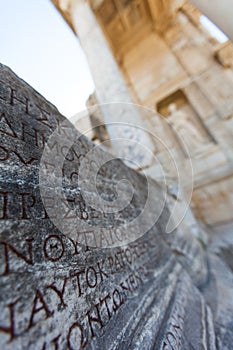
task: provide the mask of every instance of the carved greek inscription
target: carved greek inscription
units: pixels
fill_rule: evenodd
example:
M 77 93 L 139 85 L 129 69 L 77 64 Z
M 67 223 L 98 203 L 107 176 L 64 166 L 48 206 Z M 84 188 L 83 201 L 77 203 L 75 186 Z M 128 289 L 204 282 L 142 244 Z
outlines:
M 174 307 L 172 311 L 171 317 L 169 323 L 168 331 L 166 333 L 165 338 L 162 349 L 165 350 L 181 350 L 182 348 L 182 338 L 184 321 L 185 313 L 186 302 L 187 302 L 186 292 L 182 286 L 181 286 L 177 302 Z
M 0 146 L 0 163 L 1 161 L 3 162 L 8 160 L 12 157 L 10 156 L 13 155 L 17 156 L 18 161 L 27 167 L 28 167 L 32 164 L 36 162 L 38 162 L 38 158 L 33 157 L 27 158 L 25 160 L 25 155 L 22 155 L 18 152 L 10 150 L 3 146 Z
M 61 259 L 64 253 L 64 244 L 61 238 L 55 235 L 49 235 L 45 240 L 43 250 L 44 248 L 44 253 L 46 258 L 51 261 L 57 261 Z
M 28 192 L 14 192 L 2 191 L 0 194 L 0 220 L 14 219 L 17 220 L 30 220 L 35 218 L 33 210 L 36 208 L 36 217 L 43 219 L 53 218 L 56 213 L 52 213 L 49 217 L 45 209 L 51 209 L 55 207 L 55 198 L 48 191 L 48 195 L 43 195 L 44 204 L 42 203 L 39 195 Z M 111 215 L 107 216 L 100 212 L 86 205 L 80 193 L 75 192 L 75 196 L 71 197 L 61 198 L 60 205 L 63 205 L 63 213 L 62 213 L 64 220 L 73 219 L 78 219 L 86 221 L 96 219 L 107 222 L 117 220 L 117 214 L 111 213 Z M 121 243 L 123 238 L 122 235 L 121 228 L 115 227 L 112 228 L 100 230 L 100 234 L 98 237 L 99 241 L 98 246 L 101 247 L 107 244 L 111 244 L 116 240 Z M 88 245 L 88 233 L 77 231 L 77 241 L 84 243 L 84 242 Z M 1 152 L 1 150 L 5 152 L 0 145 L 0 158 L 7 157 L 7 152 L 5 153 Z M 28 161 L 27 165 L 28 165 L 35 160 L 32 159 Z M 15 211 L 16 205 L 18 207 L 17 214 Z M 90 225 L 90 232 L 93 232 Z M 93 236 L 92 239 L 97 238 Z
M 12 245 L 8 243 L 4 242 L 0 242 L 0 245 L 2 245 L 4 246 L 4 250 L 5 262 L 4 271 L 2 275 L 5 276 L 9 274 L 11 269 L 11 262 L 10 264 L 11 259 L 10 257 L 12 253 L 12 256 L 13 254 L 15 259 L 15 255 L 20 259 L 24 261 L 27 264 L 32 266 L 34 264 L 33 259 L 32 247 L 34 239 L 32 238 L 30 239 L 26 239 L 27 251 L 27 253 L 20 251 L 19 250 L 19 249 Z
M 0 218 L 0 220 L 4 220 L 8 219 L 8 192 L 0 192 L 0 197 L 2 202 L 1 207 L 1 213 L 2 211 Z
M 144 284 L 154 277 L 153 267 L 156 266 L 157 256 L 154 248 L 158 241 L 150 234 L 126 246 L 121 245 L 127 232 L 125 222 L 138 216 L 141 204 L 139 196 L 143 188 L 142 183 L 129 205 L 117 213 L 103 213 L 101 208 L 93 209 L 80 188 L 81 173 L 79 169 L 82 162 L 86 158 L 85 165 L 96 171 L 97 189 L 99 196 L 108 200 L 114 209 L 114 201 L 117 197 L 117 178 L 125 174 L 128 179 L 131 173 L 124 167 L 118 169 L 118 163 L 108 164 L 99 169 L 98 159 L 92 160 L 88 159 L 88 153 L 93 147 L 90 142 L 71 129 L 69 124 L 40 96 L 25 85 L 20 89 L 16 79 L 10 79 L 11 73 L 7 72 L 6 78 L 13 84 L 0 81 L 0 158 L 3 183 L 0 195 L 0 223 L 3 227 L 0 243 L 1 317 L 0 323 L 1 343 L 2 348 L 26 348 L 41 350 L 83 349 L 91 343 L 98 342 L 114 324 L 121 312 L 128 317 L 131 301 L 135 305 L 146 288 Z M 172 317 L 163 341 L 166 346 L 171 346 L 174 336 L 178 345 L 181 338 L 182 314 L 176 314 Z M 42 194 L 43 179 L 39 182 L 39 177 L 43 169 L 54 176 L 57 193 L 61 190 L 64 196 L 60 201 L 53 193 L 53 182 L 44 186 L 46 196 Z M 47 147 L 55 156 L 41 167 L 39 163 L 43 150 Z M 56 226 L 50 211 L 55 218 L 61 207 L 60 220 L 71 220 L 64 230 Z M 71 131 L 75 139 L 72 147 L 68 147 L 60 140 L 71 137 Z M 57 158 L 64 158 L 61 170 L 56 164 Z M 48 138 L 55 131 L 57 141 L 49 142 L 54 138 Z M 110 245 L 121 246 L 116 248 L 108 249 Z M 135 173 L 135 182 L 135 189 L 137 184 L 137 176 Z M 69 229 L 75 232 L 62 232 Z
M 80 335 L 80 344 L 82 344 L 81 348 L 86 346 L 89 341 L 99 335 L 99 333 L 109 322 L 122 306 L 126 303 L 127 297 L 131 294 L 145 282 L 145 269 L 141 266 L 136 269 L 136 271 L 130 275 L 118 285 L 107 294 L 99 298 L 97 303 L 90 308 L 87 312 L 82 321 L 79 325 Z
M 17 122 L 17 124 L 15 124 L 14 120 L 8 116 L 6 112 L 0 114 L 0 134 L 5 135 L 7 136 L 23 142 L 30 142 L 36 147 L 43 149 L 45 144 L 45 136 L 42 131 L 35 128 L 30 125 L 30 123 L 26 124 L 25 122 Z
M 16 219 L 21 220 L 29 220 L 31 217 L 30 210 L 35 206 L 36 200 L 35 196 L 33 194 L 29 193 L 0 192 L 0 220 Z M 16 218 L 15 215 L 14 207 L 13 203 L 17 203 L 18 211 L 18 215 Z
M 0 324 L 0 331 L 9 335 L 9 341 L 11 341 L 17 336 L 15 328 L 15 305 L 18 303 L 19 299 L 16 300 L 6 305 L 9 311 L 9 324 L 7 325 L 1 326 Z
M 45 301 L 42 293 L 38 290 L 36 290 L 35 297 L 33 301 L 33 305 L 31 314 L 28 326 L 28 330 L 32 327 L 38 322 L 38 317 L 36 322 L 35 318 L 39 312 L 43 311 L 45 319 L 53 315 L 54 311 L 50 311 Z
M 30 305 L 21 304 L 21 297 L 4 306 L 8 309 L 8 319 L 5 325 L 0 325 L 0 331 L 8 335 L 8 341 L 12 341 L 19 336 L 26 333 L 37 324 L 44 321 L 54 315 L 56 309 L 50 301 L 52 295 L 48 294 L 49 290 L 56 298 L 57 302 L 63 310 L 70 306 L 68 297 L 72 288 L 79 298 L 86 294 L 88 288 L 95 289 L 98 284 L 102 283 L 110 277 L 104 270 L 103 262 L 99 262 L 95 265 L 92 265 L 69 276 L 65 277 L 59 287 L 54 281 L 51 285 L 47 285 L 42 289 L 35 289 L 34 294 Z M 139 266 L 114 288 L 108 293 L 104 295 L 100 295 L 97 302 L 84 314 L 81 323 L 72 324 L 67 335 L 67 343 L 72 349 L 72 332 L 75 327 L 80 329 L 80 344 L 87 344 L 87 334 L 89 340 L 95 337 L 102 328 L 106 326 L 115 313 L 122 307 L 126 301 L 128 295 L 133 293 L 143 284 L 146 273 L 143 266 Z M 20 311 L 23 306 L 30 310 L 27 326 L 20 333 L 16 331 L 20 328 Z M 55 338 L 58 345 L 59 336 Z M 74 279 L 76 279 L 77 284 L 74 286 Z M 74 302 L 79 302 L 74 298 Z M 46 348 L 46 342 L 43 346 Z M 78 294 L 76 289 L 78 287 Z M 68 289 L 68 283 L 70 284 Z
M 1 88 L 0 91 L 0 100 L 2 100 L 7 104 L 11 106 L 16 106 L 20 108 L 22 112 L 28 115 L 36 118 L 36 120 L 47 127 L 51 128 L 50 123 L 51 116 L 50 112 L 49 112 L 38 103 L 36 103 L 27 96 L 23 92 L 16 88 L 15 88 L 3 81 L 0 81 Z
M 118 272 L 123 270 L 128 266 L 135 264 L 142 256 L 146 254 L 151 244 L 146 241 L 141 242 L 135 243 L 130 247 L 123 249 L 118 248 L 114 254 L 109 254 L 107 258 L 99 261 L 96 267 L 90 266 L 85 276 L 86 285 L 90 288 L 92 288 L 105 278 Z M 38 254 L 38 245 L 35 238 L 27 238 L 18 243 L 13 243 L 2 241 L 0 241 L 0 247 L 1 245 L 3 254 L 1 268 L 1 273 L 0 277 L 9 275 L 12 272 L 17 272 L 16 267 L 18 265 L 21 271 L 23 268 L 27 269 L 27 265 L 33 266 L 36 261 Z M 65 236 L 61 236 L 54 234 L 46 236 L 41 242 L 40 250 L 45 260 L 54 263 L 61 261 L 68 256 L 71 258 L 78 258 L 82 250 L 82 253 L 88 252 L 90 248 L 80 246 L 79 242 Z M 81 279 L 79 282 L 79 294 L 82 294 Z M 17 258 L 17 265 L 13 264 Z
M 69 350 L 82 349 L 86 346 L 88 342 L 84 335 L 84 331 L 83 327 L 80 323 L 76 322 L 72 324 L 72 325 L 69 329 L 69 331 L 67 337 L 67 345 Z
M 17 135 L 7 118 L 6 113 L 1 113 L 0 116 L 0 132 L 7 135 L 8 136 L 10 136 L 14 138 L 17 138 Z
M 44 350 L 51 349 L 51 348 L 55 350 L 59 350 L 60 349 L 60 345 L 59 342 L 62 335 L 63 334 L 58 334 L 58 336 L 57 336 L 50 341 L 49 343 L 46 342 L 45 341 L 41 350 Z M 51 345 L 52 343 L 52 347 Z
M 10 153 L 6 147 L 0 146 L 0 161 L 7 161 L 10 157 Z

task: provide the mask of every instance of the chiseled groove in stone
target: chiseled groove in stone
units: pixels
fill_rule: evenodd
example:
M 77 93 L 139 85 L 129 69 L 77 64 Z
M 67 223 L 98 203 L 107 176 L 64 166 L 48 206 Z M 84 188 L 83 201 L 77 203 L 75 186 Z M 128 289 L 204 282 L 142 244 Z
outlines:
M 232 350 L 233 338 L 233 322 L 232 318 L 233 312 L 233 300 L 232 296 L 233 284 L 233 275 L 230 269 L 223 260 L 221 260 L 217 255 L 209 254 L 210 279 L 212 282 L 212 284 L 208 284 L 204 286 L 202 291 L 206 302 L 211 308 L 213 313 L 214 321 L 214 326 L 216 338 L 216 345 L 218 350 Z
M 181 236 L 177 234 L 172 236 L 172 241 L 170 236 L 168 239 L 165 235 L 164 239 L 170 247 L 170 248 L 177 257 L 178 260 L 188 273 L 195 284 L 199 288 L 206 283 L 207 283 L 209 274 L 208 275 L 207 257 L 208 256 L 204 255 L 205 251 L 202 247 L 198 241 L 189 235 L 189 240 L 187 240 L 187 237 Z
M 203 350 L 208 350 L 207 347 L 206 342 L 207 344 L 207 328 L 206 330 L 207 325 L 206 314 L 206 309 L 204 303 L 203 297 L 201 297 L 201 305 L 202 317 L 201 322 L 202 320 L 202 336 Z
M 206 304 L 203 296 L 200 294 L 201 301 L 202 319 L 202 328 L 203 332 L 202 333 L 203 335 L 202 340 L 203 346 L 203 350 L 216 350 L 215 340 L 215 336 L 213 320 L 212 313 L 210 309 Z
M 166 267 L 165 265 L 165 271 L 160 269 L 156 277 L 151 279 L 152 286 L 149 286 L 149 281 L 145 286 L 144 291 L 137 298 L 134 302 L 136 302 L 136 308 L 131 311 L 132 315 L 129 320 L 124 320 L 124 313 L 124 308 L 122 308 L 122 314 L 119 318 L 123 317 L 123 319 L 119 322 L 125 322 L 125 325 L 118 335 L 116 335 L 114 343 L 110 341 L 107 347 L 108 349 L 110 345 L 110 350 L 117 349 L 132 349 L 130 338 L 134 336 L 134 332 L 136 332 L 141 322 L 145 321 L 147 319 L 148 309 L 150 310 L 152 305 L 157 301 L 162 301 L 159 298 L 160 293 L 163 293 L 163 289 L 159 287 L 158 283 L 162 282 L 166 277 L 169 273 L 172 263 L 170 261 Z M 96 349 L 103 349 L 97 345 L 98 341 L 95 343 Z M 161 304 L 161 308 L 160 313 L 164 309 Z M 130 300 L 126 306 L 126 307 L 130 305 Z M 171 292 L 171 288 L 167 288 L 170 290 L 167 293 Z M 160 322 L 157 323 L 157 327 Z M 178 266 L 178 271 L 180 268 Z M 173 258 L 173 263 L 174 264 Z
M 179 309 L 180 298 L 180 294 L 184 293 L 183 294 L 186 300 L 186 306 L 183 311 L 184 315 L 183 329 L 181 331 L 181 337 L 183 343 L 181 349 L 186 349 L 188 343 L 188 349 L 199 350 L 215 350 L 215 346 L 214 343 L 215 339 L 215 335 L 213 331 L 209 332 L 208 333 L 209 325 L 211 330 L 213 327 L 213 321 L 211 317 L 210 309 L 207 316 L 207 312 L 203 297 L 198 291 L 191 281 L 189 276 L 185 273 L 182 278 L 180 282 L 180 287 L 176 288 L 174 303 L 170 304 L 171 306 L 170 315 L 164 318 L 164 322 L 160 328 L 160 335 L 158 335 L 158 339 L 155 343 L 153 349 L 158 350 L 158 349 L 162 350 L 162 341 L 165 341 L 165 337 L 164 335 L 167 329 L 168 335 L 169 331 L 168 325 L 171 324 L 171 317 L 173 317 L 174 310 L 176 307 L 176 302 Z M 186 329 L 186 323 L 197 322 L 198 318 L 201 318 L 202 321 L 201 334 L 199 334 L 201 342 L 198 347 L 198 341 L 194 347 L 191 343 L 187 336 L 188 329 Z M 192 308 L 196 306 L 191 304 L 190 305 L 190 301 L 198 302 L 200 309 L 201 315 L 197 314 L 197 319 L 195 319 L 195 312 L 198 312 L 198 310 Z M 191 310 L 193 309 L 192 319 L 187 319 L 190 313 L 187 310 L 187 306 Z M 175 348 L 173 349 L 179 349 L 179 347 Z
M 159 310 L 158 320 L 156 322 L 156 328 L 158 328 L 161 319 L 166 307 L 162 301 L 166 300 L 165 304 L 169 303 L 169 299 L 174 291 L 175 286 L 180 272 L 181 272 L 181 266 L 176 263 L 174 259 L 172 259 L 158 271 L 156 271 L 156 276 L 154 275 L 152 279 L 152 283 L 147 290 L 146 293 L 141 296 L 137 308 L 127 323 L 118 335 L 115 342 L 110 348 L 112 350 L 137 349 L 132 346 L 132 342 L 131 338 L 134 339 L 134 334 L 140 332 L 140 328 L 144 328 L 142 324 L 148 317 L 148 313 L 151 313 L 151 309 L 155 308 L 157 315 Z M 155 290 L 158 289 L 158 283 L 162 282 L 163 277 L 168 275 L 172 273 L 171 286 L 165 291 L 165 295 L 163 289 L 155 293 Z M 162 295 L 161 299 L 159 298 L 161 293 Z M 152 306 L 158 302 L 159 304 Z M 142 346 L 143 342 L 139 345 Z
M 179 288 L 176 288 L 173 294 L 171 300 L 170 298 L 169 303 L 166 309 L 164 316 L 160 325 L 159 331 L 156 335 L 156 337 L 154 342 L 152 345 L 151 350 L 157 350 L 161 349 L 162 343 L 165 337 L 166 330 L 169 323 L 168 321 L 171 316 L 172 316 L 172 312 L 174 307 L 175 300 L 177 296 L 177 289 L 179 292 Z M 181 284 L 184 279 L 184 276 L 182 276 L 181 279 L 180 278 L 177 283 Z M 197 350 L 199 349 L 194 349 Z
M 64 270 L 65 273 L 70 270 L 77 269 L 81 270 L 86 265 L 92 260 L 93 251 L 86 251 L 85 255 L 80 252 L 78 255 L 74 256 L 73 260 L 69 259 L 69 261 L 65 256 L 66 260 L 65 261 L 53 263 L 44 260 L 40 261 L 36 261 L 34 266 L 26 266 L 26 269 L 10 271 L 10 275 L 13 281 L 17 279 L 15 277 L 19 276 L 20 281 L 19 285 L 24 283 L 23 280 L 30 279 L 31 274 L 37 269 L 36 273 L 39 280 L 43 279 L 45 273 L 55 270 L 57 272 L 57 276 L 64 277 Z M 164 266 L 160 267 L 160 270 L 156 270 L 156 280 L 161 278 L 162 274 L 168 273 L 172 266 L 170 259 L 168 262 L 168 266 Z M 101 254 L 101 258 L 96 260 L 97 263 L 103 260 L 109 256 L 108 252 L 99 250 Z M 144 263 L 145 257 L 143 256 L 137 259 L 137 264 Z M 5 283 L 9 282 L 9 277 L 1 276 L 4 281 L 5 278 Z M 130 265 L 126 267 L 130 270 Z M 155 278 L 154 275 L 151 279 Z M 4 287 L 4 284 L 1 285 Z M 37 249 L 39 250 L 39 246 Z
M 214 325 L 213 315 L 209 306 L 207 304 L 206 307 L 206 320 L 207 338 L 208 348 L 212 350 L 216 350 L 216 339 Z
M 201 299 L 202 315 L 202 325 L 203 335 L 202 339 L 203 343 L 203 350 L 216 350 L 215 341 L 214 343 L 215 338 L 215 334 L 213 324 L 213 320 L 211 311 L 205 303 L 204 299 L 202 295 L 200 295 Z
M 137 350 L 146 349 L 151 349 L 156 338 L 164 318 L 166 318 L 166 314 L 170 312 L 171 306 L 174 300 L 175 291 L 178 283 L 179 283 L 179 274 L 183 272 L 181 272 L 181 266 L 177 263 L 173 269 L 174 260 L 173 262 L 171 259 L 170 273 L 168 274 L 172 275 L 171 282 L 164 295 L 164 289 L 161 289 L 144 311 L 143 315 L 140 317 L 136 328 L 132 330 L 132 336 L 128 345 L 128 348 Z
M 157 277 L 155 280 L 154 278 L 154 281 L 157 285 L 158 283 Z M 103 349 L 103 348 L 100 344 L 100 348 L 99 346 L 98 349 Z M 172 266 L 169 266 L 170 269 L 169 268 L 167 272 L 169 272 L 170 271 L 171 267 Z M 161 277 L 163 277 L 163 276 L 162 272 L 164 271 L 161 271 Z M 153 280 L 153 278 L 151 278 L 152 282 Z M 129 305 L 130 301 L 130 299 L 128 303 Z M 139 295 L 137 298 L 137 300 L 139 296 L 140 299 L 140 297 Z M 152 292 L 153 294 L 153 289 Z M 171 265 L 173 264 L 169 264 Z M 33 347 L 32 349 L 34 349 Z

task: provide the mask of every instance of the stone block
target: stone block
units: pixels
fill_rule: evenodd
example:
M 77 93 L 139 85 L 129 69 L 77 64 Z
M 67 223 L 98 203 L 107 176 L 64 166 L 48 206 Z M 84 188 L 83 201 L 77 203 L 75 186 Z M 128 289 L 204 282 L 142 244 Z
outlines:
M 103 161 L 97 157 L 111 157 L 104 152 L 89 160 L 95 145 L 84 137 L 47 101 L 6 67 L 0 65 L 0 103 L 1 113 L 0 128 L 1 138 L 0 159 L 1 163 L 0 184 L 0 285 L 1 289 L 0 300 L 0 347 L 5 350 L 92 349 L 215 349 L 215 339 L 212 313 L 192 280 L 191 265 L 186 268 L 186 257 L 192 249 L 190 256 L 198 260 L 198 250 L 189 248 L 184 239 L 176 240 L 176 232 L 165 238 L 165 228 L 170 212 L 163 205 L 163 194 L 159 185 L 128 168 L 119 159 L 112 159 L 98 168 L 95 185 L 98 191 L 91 187 L 93 178 L 88 179 L 90 192 L 83 190 L 79 182 L 92 161 L 97 166 Z M 126 200 L 132 186 L 134 191 L 131 200 L 118 211 L 110 210 L 117 199 Z M 46 168 L 44 154 L 45 150 L 54 154 Z M 62 153 L 64 158 L 61 169 L 54 166 Z M 185 248 L 180 250 L 181 260 L 176 244 L 170 245 L 173 239 Z M 60 143 L 49 143 L 55 131 Z M 116 187 L 121 179 L 127 179 L 126 183 Z M 100 203 L 98 208 L 92 207 L 99 199 Z M 69 136 L 72 142 L 71 146 L 65 149 L 66 142 L 70 145 Z M 103 208 L 101 199 L 108 203 Z M 151 195 L 149 208 L 147 202 Z M 49 179 L 46 183 L 44 174 Z M 53 199 L 61 199 L 58 203 Z M 89 231 L 82 228 L 89 227 Z

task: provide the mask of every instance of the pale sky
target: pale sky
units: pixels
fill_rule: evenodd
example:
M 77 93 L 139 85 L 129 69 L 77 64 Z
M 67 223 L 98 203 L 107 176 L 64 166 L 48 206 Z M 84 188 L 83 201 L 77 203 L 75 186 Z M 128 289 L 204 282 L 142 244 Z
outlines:
M 90 73 L 86 59 L 79 44 L 78 40 L 49 0 L 0 0 L 0 62 L 7 65 L 19 76 L 27 82 L 47 99 L 54 104 L 66 117 L 70 117 L 86 108 L 85 103 L 90 93 L 94 92 L 94 85 Z
M 212 36 L 216 38 L 220 43 L 223 43 L 227 41 L 228 39 L 228 37 L 214 24 L 205 16 L 203 14 L 200 18 L 200 21 L 203 26 L 210 32 Z

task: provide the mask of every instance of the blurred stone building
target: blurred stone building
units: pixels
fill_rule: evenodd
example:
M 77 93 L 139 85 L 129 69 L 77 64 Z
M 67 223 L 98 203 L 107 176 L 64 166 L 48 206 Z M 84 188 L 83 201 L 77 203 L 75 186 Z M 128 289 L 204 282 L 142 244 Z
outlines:
M 140 109 L 135 109 L 135 119 L 139 125 L 145 125 L 161 139 L 166 141 L 167 146 L 174 151 L 185 172 L 187 160 L 187 152 L 174 131 L 182 133 L 192 161 L 194 173 L 194 188 L 191 207 L 197 219 L 211 225 L 232 220 L 233 206 L 233 140 L 232 136 L 233 124 L 233 47 L 231 41 L 219 42 L 202 24 L 202 14 L 188 2 L 180 0 L 52 0 L 55 5 L 79 39 L 88 60 L 97 91 L 87 101 L 88 106 L 113 102 L 135 103 L 149 108 L 150 112 L 140 113 Z M 100 106 L 91 108 L 90 119 L 93 126 L 103 122 L 107 125 L 97 128 L 92 136 L 94 140 L 105 141 L 109 134 L 112 138 L 112 129 L 108 128 L 108 124 L 111 120 L 110 112 Z M 169 162 L 159 144 L 154 144 L 154 153 L 172 178 L 173 169 L 169 169 Z M 130 121 L 119 108 L 118 121 Z M 156 179 L 156 165 L 154 169 Z M 169 119 L 170 123 L 164 121 Z

